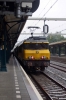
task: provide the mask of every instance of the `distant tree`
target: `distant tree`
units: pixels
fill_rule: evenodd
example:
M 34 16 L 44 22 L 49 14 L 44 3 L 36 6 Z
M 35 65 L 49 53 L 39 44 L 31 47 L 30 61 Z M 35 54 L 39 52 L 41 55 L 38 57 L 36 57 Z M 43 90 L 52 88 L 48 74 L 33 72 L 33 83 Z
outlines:
M 59 41 L 66 40 L 66 38 L 60 34 L 56 33 L 57 34 L 48 34 L 47 38 L 49 42 L 50 43 Z

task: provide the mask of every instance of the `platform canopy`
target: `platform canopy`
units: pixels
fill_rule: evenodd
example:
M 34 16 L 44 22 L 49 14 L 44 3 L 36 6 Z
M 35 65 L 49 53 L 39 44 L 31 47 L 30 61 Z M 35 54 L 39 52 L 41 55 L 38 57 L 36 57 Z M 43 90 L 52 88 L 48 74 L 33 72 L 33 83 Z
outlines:
M 0 0 L 0 46 L 1 46 L 4 39 L 4 34 L 6 34 L 6 40 L 7 44 L 10 44 L 11 46 L 11 48 L 13 48 L 15 44 L 16 43 L 19 36 L 22 30 L 23 29 L 28 17 L 28 16 L 32 16 L 32 13 L 36 11 L 37 10 L 39 6 L 40 0 Z

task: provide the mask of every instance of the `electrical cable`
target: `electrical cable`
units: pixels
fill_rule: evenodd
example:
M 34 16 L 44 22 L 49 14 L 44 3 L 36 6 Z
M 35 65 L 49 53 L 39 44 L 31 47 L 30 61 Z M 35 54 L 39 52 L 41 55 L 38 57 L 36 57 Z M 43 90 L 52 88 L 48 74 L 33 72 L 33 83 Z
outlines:
M 66 24 L 66 23 L 64 23 L 56 27 L 50 29 L 50 30 L 58 28 Z
M 62 29 L 64 30 L 58 31 L 61 32 L 66 30 L 66 29 Z
M 43 16 L 42 18 L 48 13 L 57 2 L 59 0 L 56 0 L 53 4 L 47 11 Z M 35 24 L 36 26 L 40 20 Z M 50 2 L 46 3 L 48 4 Z M 35 28 L 34 32 L 36 30 Z M 45 8 L 44 7 L 44 9 L 45 9 Z M 46 5 L 46 6 L 47 6 L 47 5 Z
M 58 28 L 64 25 L 63 23 L 62 25 L 61 25 L 57 27 L 53 28 L 54 29 Z M 61 31 L 58 32 L 61 32 L 65 30 L 65 29 Z M 52 33 L 51 31 L 50 33 Z M 66 24 L 66 23 L 65 22 L 65 24 Z
M 49 0 L 49 1 L 43 9 L 39 14 L 38 16 L 42 15 L 41 14 L 46 8 L 51 1 L 52 0 Z M 34 24 L 34 20 L 33 23 L 31 24 Z
M 51 0 L 49 0 L 49 1 L 46 5 L 38 16 L 40 16 L 40 15 L 43 11 L 44 10 L 45 10 L 48 5 L 49 4 Z M 47 12 L 43 15 L 42 19 L 46 13 L 49 13 Z M 54 4 L 50 7 L 51 8 Z M 34 23 L 35 22 L 31 23 L 34 24 Z M 56 3 L 58 0 L 55 2 Z M 49 8 L 49 10 L 50 10 L 50 9 Z M 39 19 L 39 21 L 40 21 L 40 20 Z M 35 23 L 35 25 L 36 25 L 36 24 Z M 36 30 L 36 29 L 35 28 L 35 30 Z
M 38 16 L 40 16 L 40 15 L 46 8 L 51 1 L 52 0 L 49 0 L 45 7 L 43 9 L 39 14 Z M 34 25 L 34 20 L 31 25 L 31 27 L 33 23 Z M 26 28 L 26 30 L 27 30 L 27 29 Z
M 55 33 L 61 33 L 61 32 L 66 30 L 66 29 L 64 29 Z M 52 33 L 51 31 L 50 33 Z
M 40 20 L 48 13 L 57 2 L 59 0 L 56 0 L 53 4 L 47 11 L 43 16 L 35 25 L 37 25 Z M 35 28 L 34 32 L 36 30 Z

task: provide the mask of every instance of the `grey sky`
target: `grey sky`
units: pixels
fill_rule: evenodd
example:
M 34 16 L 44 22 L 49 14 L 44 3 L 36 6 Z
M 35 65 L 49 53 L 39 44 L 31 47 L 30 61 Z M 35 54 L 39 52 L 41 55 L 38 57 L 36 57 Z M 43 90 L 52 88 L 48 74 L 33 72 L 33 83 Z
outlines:
M 59 1 L 56 0 L 40 0 L 40 4 L 38 10 L 31 16 L 34 17 L 43 17 L 43 16 L 54 3 L 56 1 L 58 1 L 56 3 L 44 17 L 45 18 L 66 18 L 66 0 L 57 0 Z M 50 25 L 49 26 L 49 33 L 52 32 L 53 33 L 58 32 L 64 29 L 66 29 L 66 20 L 65 22 L 63 21 L 46 21 L 46 24 Z M 27 34 L 29 32 L 31 32 L 26 28 L 29 26 L 34 26 L 38 21 L 31 21 L 27 21 L 24 28 L 18 40 L 18 41 L 22 41 L 23 39 L 27 37 L 28 36 L 23 36 L 22 34 L 23 34 L 25 30 Z M 34 31 L 36 32 L 40 32 L 39 33 L 44 30 L 43 29 L 44 22 L 43 21 L 39 21 L 39 22 L 36 26 L 38 26 L 42 29 L 38 30 Z M 61 32 L 64 33 L 66 32 L 66 31 Z

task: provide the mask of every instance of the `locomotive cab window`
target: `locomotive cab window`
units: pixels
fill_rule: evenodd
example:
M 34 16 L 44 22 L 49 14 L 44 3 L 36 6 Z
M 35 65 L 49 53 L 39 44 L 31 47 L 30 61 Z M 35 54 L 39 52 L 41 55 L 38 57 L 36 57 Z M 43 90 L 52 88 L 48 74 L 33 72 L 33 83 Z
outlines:
M 24 49 L 49 49 L 49 44 L 47 43 L 26 43 L 23 45 Z

